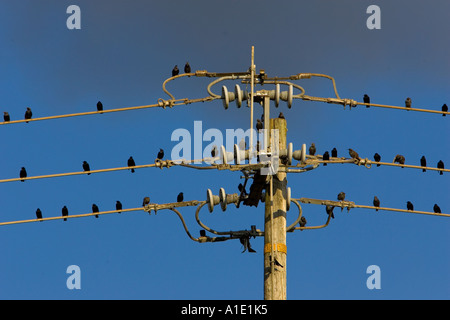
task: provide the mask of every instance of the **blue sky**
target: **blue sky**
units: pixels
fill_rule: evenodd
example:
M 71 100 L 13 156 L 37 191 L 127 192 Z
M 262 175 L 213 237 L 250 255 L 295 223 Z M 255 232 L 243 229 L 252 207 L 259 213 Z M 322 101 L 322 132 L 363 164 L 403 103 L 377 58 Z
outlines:
M 92 111 L 100 99 L 106 109 L 157 103 L 158 98 L 168 99 L 161 86 L 176 63 L 181 68 L 187 60 L 193 69 L 214 72 L 235 72 L 249 69 L 251 46 L 255 47 L 256 70 L 264 69 L 269 76 L 287 76 L 303 72 L 322 73 L 334 76 L 340 96 L 360 101 L 367 92 L 375 103 L 401 105 L 409 95 L 415 107 L 438 110 L 450 100 L 450 79 L 448 1 L 434 1 L 432 6 L 422 1 L 281 1 L 170 1 L 15 1 L 0 3 L 0 112 L 9 111 L 12 120 L 21 119 L 28 105 L 35 117 Z M 129 213 L 0 227 L 0 299 L 263 299 L 263 238 L 251 239 L 256 254 L 243 253 L 239 241 L 200 244 L 189 240 L 177 216 L 172 211 L 161 211 L 156 215 L 138 211 Z M 356 209 L 337 213 L 327 228 L 287 234 L 287 299 L 450 299 L 449 218 Z M 157 108 L 1 126 L 0 179 L 17 178 L 21 167 L 26 166 L 29 176 L 79 171 L 85 159 L 93 170 L 124 166 L 131 155 L 138 165 L 152 163 L 160 147 L 168 153 L 177 144 L 171 140 L 172 131 L 182 128 L 193 131 L 194 121 L 202 121 L 203 129 L 215 128 L 223 130 L 249 127 L 249 109 L 232 106 L 226 111 L 219 100 L 165 109 Z M 117 199 L 127 208 L 139 207 L 146 195 L 155 203 L 173 202 L 182 190 L 186 200 L 205 200 L 208 187 L 216 194 L 221 186 L 229 193 L 237 192 L 241 173 L 176 167 L 162 170 L 154 168 L 85 175 L 0 184 L 1 221 L 32 219 L 38 206 L 45 217 L 58 216 L 65 204 L 72 214 L 89 213 L 93 202 L 102 210 L 113 210 Z M 377 151 L 387 163 L 398 153 L 405 155 L 407 164 L 417 164 L 424 154 L 432 167 L 440 160 L 450 164 L 448 117 L 434 114 L 362 107 L 351 109 L 324 103 L 295 100 L 291 110 L 283 103 L 273 114 L 283 111 L 288 121 L 288 141 L 297 149 L 314 141 L 320 154 L 336 146 L 340 156 L 347 156 L 346 148 L 353 148 L 363 157 L 371 158 Z M 287 176 L 294 198 L 306 197 L 335 200 L 339 191 L 345 191 L 349 200 L 370 206 L 374 195 L 379 197 L 383 206 L 404 209 L 409 199 L 417 210 L 430 211 L 436 202 L 444 212 L 450 212 L 448 174 L 385 166 L 368 169 L 351 165 L 328 165 L 306 173 Z M 227 211 L 201 212 L 206 224 L 218 230 L 248 230 L 252 224 L 263 230 L 263 205 L 256 208 L 230 206 Z M 207 97 L 206 86 L 212 79 L 185 77 L 169 84 L 169 89 L 179 98 Z M 333 97 L 332 83 L 324 78 L 299 81 L 309 95 Z M 309 226 L 323 223 L 327 215 L 323 206 L 302 205 Z M 381 7 L 381 30 L 368 30 L 366 8 L 373 3 Z M 66 8 L 74 3 L 81 8 L 81 30 L 68 30 Z M 81 290 L 68 290 L 66 267 L 77 264 L 81 270 Z M 366 268 L 377 264 L 381 270 L 381 290 L 368 290 Z M 194 218 L 195 208 L 180 209 L 192 234 L 197 237 L 200 229 Z M 288 224 L 296 219 L 295 211 L 288 211 Z M 255 104 L 255 117 L 261 116 L 261 108 Z

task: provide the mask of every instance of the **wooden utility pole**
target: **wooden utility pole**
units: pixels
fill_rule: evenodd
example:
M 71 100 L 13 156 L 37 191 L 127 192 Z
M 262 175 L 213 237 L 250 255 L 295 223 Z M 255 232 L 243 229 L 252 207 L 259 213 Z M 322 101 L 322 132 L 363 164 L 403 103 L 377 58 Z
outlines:
M 271 179 L 266 190 L 265 208 L 264 247 L 264 300 L 286 300 L 286 256 L 287 252 L 286 241 L 286 209 L 287 185 L 286 172 L 279 172 L 269 177 Z M 270 140 L 278 144 L 279 150 L 283 150 L 287 148 L 286 140 L 287 130 L 286 120 L 279 118 L 270 119 L 270 131 L 269 129 Z M 278 139 L 272 139 L 274 136 L 274 131 L 278 130 Z M 264 102 L 266 108 L 270 100 L 266 99 Z M 268 115 L 264 115 L 268 121 Z

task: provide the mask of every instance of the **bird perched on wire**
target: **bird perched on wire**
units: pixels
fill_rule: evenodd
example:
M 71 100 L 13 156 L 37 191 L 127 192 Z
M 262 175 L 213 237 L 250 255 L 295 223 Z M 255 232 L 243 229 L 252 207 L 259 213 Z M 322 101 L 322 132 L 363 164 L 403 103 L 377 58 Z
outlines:
M 216 157 L 218 156 L 218 149 L 216 145 L 215 144 L 211 150 L 211 157 L 215 158 Z
M 180 192 L 177 197 L 177 202 L 182 202 L 184 201 L 184 197 L 183 192 Z
M 373 202 L 373 206 L 378 207 L 380 207 L 380 201 L 377 196 L 374 196 Z M 375 210 L 378 211 L 378 209 Z
M 409 97 L 407 97 L 405 101 L 405 107 L 407 108 L 411 108 L 412 102 L 411 98 Z
M 42 219 L 42 213 L 40 209 L 41 208 L 37 208 L 36 213 L 36 218 L 38 219 Z
M 4 122 L 9 122 L 10 120 L 10 116 L 8 112 L 4 112 Z
M 323 156 L 323 160 L 325 161 L 329 161 L 330 157 L 329 156 L 329 152 L 327 151 L 325 152 L 324 152 Z M 323 166 L 327 166 L 327 163 L 323 163 Z
M 184 67 L 184 72 L 187 73 L 191 73 L 191 68 L 188 62 L 187 61 Z
M 440 160 L 437 165 L 437 168 L 442 169 L 444 169 L 444 162 L 441 160 Z M 443 176 L 443 171 L 439 171 L 441 176 L 442 174 Z
M 280 111 L 278 118 L 283 119 L 285 119 L 285 117 L 283 113 L 281 112 Z
M 337 197 L 338 200 L 340 201 L 344 201 L 345 199 L 346 194 L 344 192 L 340 192 Z M 343 211 L 343 207 L 341 207 L 341 212 Z
M 357 152 L 350 148 L 347 150 L 349 150 L 349 154 L 351 157 L 351 158 L 359 160 L 361 160 L 361 159 L 358 154 Z
M 256 253 L 256 251 L 255 250 L 251 248 L 250 241 L 250 236 L 248 235 L 244 235 L 239 238 L 240 240 L 240 242 L 243 246 L 244 250 L 241 252 L 244 253 L 246 251 L 254 253 Z
M 26 178 L 27 176 L 27 172 L 25 168 L 26 167 L 22 167 L 19 174 L 20 178 Z M 26 180 L 20 180 L 23 182 Z
M 172 77 L 177 76 L 179 74 L 179 70 L 177 65 L 176 64 L 172 71 Z
M 328 205 L 326 205 L 326 213 L 334 219 L 334 215 L 333 210 L 334 210 L 334 206 Z
M 433 211 L 434 209 L 434 213 L 442 213 L 440 207 L 436 204 L 434 204 Z
M 333 148 L 331 152 L 331 156 L 337 158 L 338 156 L 337 149 L 335 148 Z
M 426 160 L 425 156 L 422 156 L 420 160 L 420 163 L 422 167 L 426 167 Z M 423 172 L 426 172 L 426 169 L 422 169 Z
M 393 162 L 394 163 L 405 164 L 405 157 L 403 155 L 397 154 L 394 159 Z M 403 165 L 402 168 L 404 168 Z
M 160 149 L 157 155 L 157 159 L 162 160 L 164 156 L 164 150 L 160 148 Z
M 305 217 L 303 215 L 300 219 L 299 223 L 300 227 L 305 227 L 307 223 L 307 221 Z M 302 229 L 299 230 L 303 231 Z
M 144 207 L 150 203 L 150 198 L 148 197 L 144 197 L 142 206 Z
M 83 161 L 83 162 L 82 166 L 84 171 L 86 172 L 90 171 L 90 166 L 87 161 Z M 87 175 L 90 175 L 90 173 L 87 173 Z
M 200 237 L 206 237 L 206 231 L 202 229 L 201 231 L 200 229 Z
M 374 154 L 374 159 L 376 162 L 380 162 L 381 158 L 381 156 L 377 153 Z M 377 164 L 377 167 L 381 166 L 379 165 L 381 164 Z
M 65 205 L 62 209 L 62 216 L 65 217 L 67 217 L 69 214 L 68 209 Z M 66 220 L 68 219 L 64 218 L 64 221 L 68 221 Z
M 368 104 L 369 102 L 370 104 L 370 98 L 366 93 L 365 95 L 364 93 L 363 102 Z M 371 105 L 366 105 L 367 108 L 371 107 L 369 106 Z
M 122 210 L 122 203 L 120 201 L 116 201 L 116 210 Z M 118 212 L 119 214 L 122 212 Z
M 414 207 L 412 203 L 409 201 L 407 201 L 407 210 L 414 211 Z
M 443 104 L 442 109 L 443 112 L 448 112 L 448 106 L 445 104 Z M 446 116 L 446 114 L 443 114 L 443 116 Z
M 128 167 L 130 167 L 136 166 L 135 162 L 132 156 L 131 155 L 127 162 Z M 131 168 L 131 172 L 133 173 L 136 171 L 132 168 Z
M 98 101 L 97 104 L 97 111 L 99 112 L 103 111 L 103 105 L 101 101 Z
M 25 113 L 24 117 L 27 121 L 27 119 L 31 119 L 32 117 L 32 112 L 30 108 L 28 106 L 27 109 Z M 28 121 L 25 122 L 28 123 Z
M 311 146 L 309 148 L 309 155 L 314 156 L 316 151 L 315 143 L 311 143 Z
M 92 212 L 94 213 L 98 213 L 99 211 L 99 209 L 97 205 L 96 204 L 92 204 Z M 94 216 L 97 218 L 100 216 L 96 215 Z
M 257 119 L 256 128 L 257 132 L 260 132 L 258 131 L 263 130 L 263 124 L 261 120 L 259 119 Z

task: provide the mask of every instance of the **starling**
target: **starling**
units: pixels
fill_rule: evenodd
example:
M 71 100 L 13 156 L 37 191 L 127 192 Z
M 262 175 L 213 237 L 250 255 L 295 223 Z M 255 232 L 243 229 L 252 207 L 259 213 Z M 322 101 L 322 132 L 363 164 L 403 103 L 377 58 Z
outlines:
M 400 164 L 405 164 L 405 157 L 401 155 L 397 154 L 395 158 L 394 159 L 393 163 L 398 162 Z M 404 168 L 403 165 L 402 168 Z
M 250 236 L 246 235 L 241 237 L 240 238 L 240 243 L 243 245 L 244 249 L 242 252 L 243 254 L 247 249 L 248 251 L 249 252 L 253 252 L 253 253 L 257 252 L 255 250 L 251 248 L 250 241 Z
M 283 113 L 281 111 L 278 117 L 278 118 L 283 119 L 285 119 L 285 117 Z
M 157 159 L 162 160 L 164 156 L 164 150 L 160 148 L 160 150 L 157 155 Z
M 414 211 L 414 207 L 412 203 L 409 201 L 407 201 L 407 210 L 409 210 Z
M 8 112 L 4 112 L 4 122 L 9 122 L 10 120 L 10 116 Z
M 116 210 L 122 210 L 122 203 L 120 201 L 116 201 Z M 118 212 L 119 214 L 122 212 Z
M 86 162 L 88 161 L 83 161 L 82 167 L 83 165 L 83 170 L 86 172 L 90 171 L 90 167 L 88 163 Z M 86 173 L 89 175 L 90 175 L 90 173 Z
M 177 197 L 177 202 L 182 202 L 184 201 L 184 197 L 183 192 L 180 192 Z
M 302 216 L 299 223 L 300 227 L 305 227 L 307 223 L 307 221 L 305 217 L 303 216 Z M 302 229 L 301 231 L 303 231 Z
M 179 70 L 177 65 L 176 64 L 172 71 L 172 77 L 173 77 L 179 74 Z
M 374 159 L 376 162 L 380 162 L 381 158 L 381 156 L 377 153 L 374 154 Z M 381 164 L 377 164 L 377 167 L 381 166 L 379 165 Z
M 218 156 L 218 150 L 216 145 L 215 144 L 211 150 L 211 156 L 214 158 Z
M 92 212 L 94 213 L 98 213 L 99 211 L 99 209 L 97 205 L 96 204 L 92 204 Z M 96 215 L 94 216 L 97 218 L 100 216 Z
M 200 237 L 206 237 L 206 231 L 202 229 L 201 231 L 200 229 Z
M 380 201 L 377 196 L 374 196 L 373 202 L 373 206 L 378 207 L 380 207 Z M 375 210 L 378 211 L 378 209 Z
M 68 216 L 69 212 L 68 214 L 68 209 L 65 205 L 62 209 L 62 216 Z M 64 221 L 67 221 L 66 217 L 65 219 L 64 217 Z
M 326 205 L 326 213 L 334 219 L 334 215 L 333 210 L 334 210 L 334 206 L 328 205 Z
M 127 162 L 127 165 L 130 167 L 136 166 L 135 162 L 132 156 L 131 155 Z M 131 172 L 133 173 L 136 171 L 132 168 L 131 167 Z
M 329 161 L 330 157 L 329 158 L 329 153 L 327 150 L 323 155 L 323 160 L 325 161 Z M 327 163 L 323 163 L 324 166 L 327 166 Z
M 422 156 L 420 160 L 420 163 L 422 167 L 426 167 L 426 160 L 425 156 Z M 422 169 L 423 172 L 426 172 L 426 169 Z
M 259 119 L 257 119 L 256 128 L 256 129 L 259 133 L 260 130 L 263 130 L 263 124 L 261 120 Z
M 42 213 L 39 207 L 36 211 L 36 218 L 38 219 L 42 219 Z
M 333 148 L 331 152 L 331 156 L 337 158 L 338 157 L 337 150 L 336 148 Z
M 188 62 L 187 61 L 184 68 L 184 72 L 187 73 L 191 73 L 191 68 Z
M 444 169 L 444 162 L 441 160 L 440 160 L 437 165 L 437 168 L 442 169 Z M 443 175 L 443 171 L 440 171 L 440 175 Z
M 28 107 L 27 106 L 27 110 L 26 110 L 24 118 L 27 119 L 31 119 L 32 117 L 32 112 L 30 108 Z M 28 123 L 28 121 L 25 122 Z
M 311 143 L 311 145 L 309 149 L 309 155 L 314 156 L 316 151 L 316 148 L 314 143 Z
M 370 103 L 370 97 L 366 94 L 364 94 L 363 101 L 365 103 Z M 371 105 L 366 105 L 367 108 L 371 107 L 369 106 Z
M 436 204 L 434 204 L 433 211 L 434 209 L 434 213 L 441 213 L 441 211 L 440 207 Z
M 444 112 L 448 112 L 448 107 L 445 103 L 442 107 L 442 111 Z M 446 116 L 446 114 L 443 114 L 443 116 Z
M 27 173 L 25 167 L 22 167 L 20 171 L 20 178 L 25 178 L 27 177 Z M 23 182 L 26 180 L 20 180 Z
M 150 203 L 150 198 L 148 197 L 144 197 L 142 206 L 144 207 Z
M 340 192 L 337 197 L 337 199 L 340 201 L 344 201 L 345 199 L 345 195 L 347 195 L 343 192 Z
M 103 106 L 102 102 L 98 101 L 97 104 L 97 111 L 103 111 Z
M 407 97 L 409 98 L 406 98 L 405 103 L 405 107 L 407 108 L 411 108 L 411 104 L 412 104 L 411 98 Z
M 350 158 L 361 160 L 361 159 L 358 154 L 357 152 L 350 148 L 348 149 L 349 151 L 349 155 L 352 157 Z

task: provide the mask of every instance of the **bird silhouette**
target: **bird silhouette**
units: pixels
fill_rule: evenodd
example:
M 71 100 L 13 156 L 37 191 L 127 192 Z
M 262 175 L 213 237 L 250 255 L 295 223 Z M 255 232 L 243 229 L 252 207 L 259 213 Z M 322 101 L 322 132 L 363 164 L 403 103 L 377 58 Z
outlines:
M 361 160 L 361 159 L 358 154 L 357 152 L 350 148 L 347 150 L 349 150 L 349 154 L 351 157 L 351 158 L 359 160 Z
M 405 164 L 405 157 L 403 155 L 397 154 L 394 159 L 393 162 L 394 163 Z M 403 165 L 402 168 L 404 168 Z
M 244 253 L 246 251 L 254 253 L 256 252 L 255 250 L 251 248 L 250 241 L 250 237 L 249 235 L 245 235 L 240 237 L 240 242 L 243 246 L 244 250 L 241 252 Z
M 373 206 L 378 207 L 380 207 L 380 201 L 377 196 L 374 196 L 373 202 Z M 378 211 L 378 209 L 375 210 Z
M 68 216 L 69 214 L 68 209 L 65 205 L 62 209 L 62 216 Z M 64 217 L 64 221 L 67 221 L 66 217 L 65 219 Z
M 10 116 L 8 112 L 4 112 L 4 122 L 9 122 L 10 120 Z
M 283 119 L 285 119 L 285 117 L 283 113 L 281 112 L 280 111 L 278 118 Z
M 333 148 L 331 152 L 331 156 L 337 158 L 338 156 L 337 149 L 335 148 Z
M 437 168 L 442 169 L 444 169 L 444 162 L 441 160 L 440 160 L 437 165 Z M 439 171 L 440 175 L 443 175 L 443 171 Z
M 316 148 L 314 143 L 311 143 L 311 146 L 309 148 L 309 155 L 314 156 L 316 151 Z
M 441 213 L 441 211 L 440 207 L 436 204 L 435 203 L 433 207 L 434 213 Z
M 414 211 L 414 207 L 412 203 L 409 201 L 407 201 L 407 210 L 409 210 Z
M 334 206 L 328 205 L 326 205 L 326 213 L 331 216 L 331 218 L 335 219 L 334 218 L 334 216 L 333 209 L 334 211 Z
M 116 210 L 122 210 L 122 203 L 120 201 L 116 201 Z M 119 214 L 122 212 L 118 212 Z
M 406 97 L 405 103 L 405 107 L 407 108 L 411 108 L 412 102 L 411 98 L 409 96 L 407 99 Z
M 150 203 L 150 198 L 148 197 L 144 197 L 142 206 L 144 207 Z
M 323 156 L 323 160 L 325 161 L 329 161 L 330 157 L 329 156 L 329 152 L 327 151 L 325 152 L 324 152 Z M 327 163 L 323 163 L 324 166 L 327 166 Z
M 303 215 L 300 219 L 299 223 L 300 227 L 305 227 L 307 223 L 307 221 L 305 217 Z M 303 231 L 302 229 L 299 230 Z
M 130 167 L 136 166 L 135 162 L 132 156 L 131 155 L 127 162 L 127 165 Z M 132 168 L 131 167 L 131 172 L 133 173 L 136 171 Z
M 90 166 L 87 161 L 83 161 L 83 162 L 82 166 L 84 171 L 86 172 L 90 171 Z M 87 175 L 90 175 L 90 173 L 87 173 Z
M 445 103 L 442 107 L 442 111 L 444 112 L 448 112 L 448 107 Z M 447 114 L 443 114 L 444 118 L 446 115 Z
M 366 94 L 364 94 L 363 101 L 365 103 L 370 103 L 370 97 Z M 369 106 L 371 105 L 366 105 L 367 108 L 371 107 Z
M 40 209 L 41 208 L 37 208 L 36 213 L 36 218 L 38 219 L 42 219 L 42 213 Z
M 420 160 L 420 163 L 422 167 L 426 167 L 426 160 L 425 156 L 422 156 Z M 423 172 L 426 172 L 426 169 L 422 169 Z
M 337 197 L 338 200 L 340 201 L 344 201 L 345 199 L 346 194 L 344 192 L 340 192 Z M 341 212 L 343 211 L 343 207 L 341 207 Z
M 260 130 L 263 130 L 263 124 L 261 120 L 259 119 L 257 119 L 256 128 L 256 129 L 259 133 Z
M 211 157 L 215 158 L 216 157 L 218 156 L 218 149 L 216 145 L 215 144 L 211 150 Z
M 172 77 L 173 77 L 179 74 L 179 70 L 177 65 L 176 64 L 172 71 Z
M 97 205 L 96 204 L 92 204 L 92 212 L 94 213 L 98 213 L 99 211 L 99 209 Z M 96 215 L 94 216 L 97 218 L 100 216 Z
M 191 73 L 191 68 L 188 62 L 187 61 L 184 67 L 184 72 L 187 73 Z
M 32 112 L 30 108 L 28 106 L 27 109 L 25 113 L 24 118 L 27 120 L 27 119 L 31 119 L 32 117 Z M 26 121 L 26 123 L 30 123 L 27 121 Z
M 101 101 L 98 101 L 97 104 L 97 111 L 103 111 L 103 105 Z
M 380 162 L 381 158 L 381 156 L 377 153 L 374 154 L 374 159 L 376 162 Z M 377 164 L 377 167 L 381 166 L 379 165 L 381 164 Z
M 202 229 L 201 231 L 200 229 L 200 237 L 206 237 L 206 231 Z
M 184 200 L 184 196 L 183 192 L 180 192 L 177 197 L 177 202 L 183 202 Z
M 157 159 L 162 160 L 164 156 L 164 150 L 160 148 L 160 150 L 157 155 Z
M 26 167 L 22 167 L 19 174 L 20 176 L 20 178 L 26 178 L 27 176 L 27 172 L 25 168 Z M 23 182 L 26 180 L 20 180 Z

